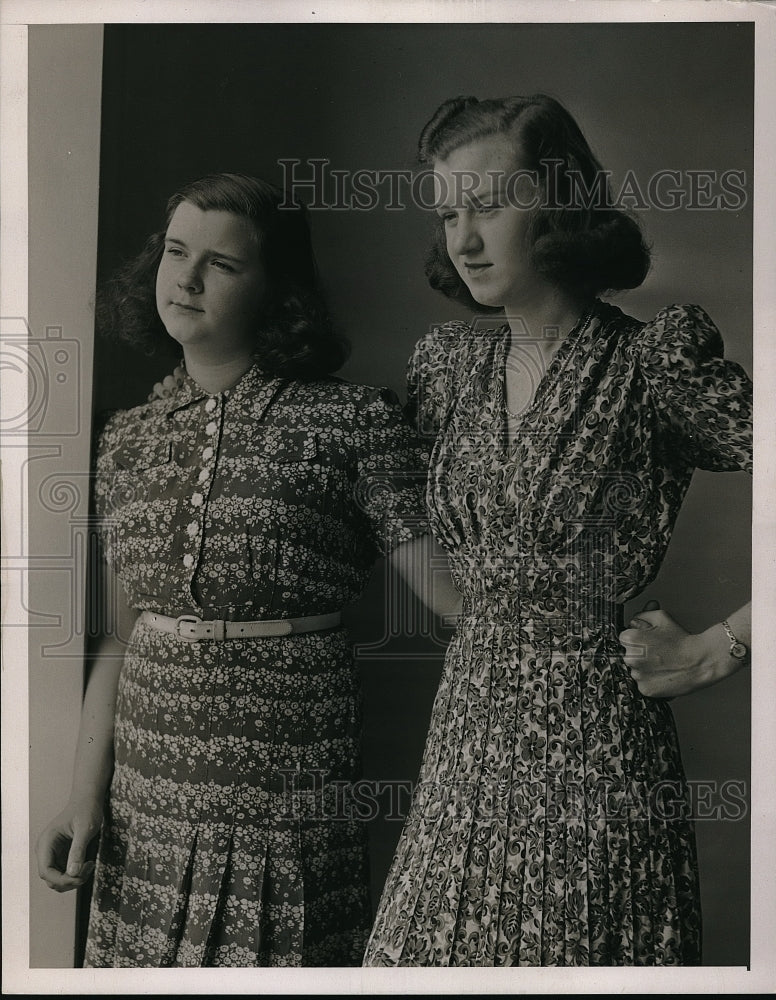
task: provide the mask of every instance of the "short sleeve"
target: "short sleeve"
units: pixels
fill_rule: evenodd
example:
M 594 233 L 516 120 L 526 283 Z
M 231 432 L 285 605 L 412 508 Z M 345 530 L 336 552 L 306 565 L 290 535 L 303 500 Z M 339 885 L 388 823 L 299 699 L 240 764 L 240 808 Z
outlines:
M 95 527 L 103 555 L 109 566 L 113 564 L 113 538 L 109 530 L 109 498 L 115 474 L 115 467 L 112 456 L 122 439 L 122 419 L 125 415 L 124 411 L 102 411 L 95 419 L 92 505 Z
M 694 305 L 675 305 L 663 310 L 642 328 L 638 341 L 638 363 L 645 379 L 657 418 L 672 447 L 680 449 L 684 458 L 697 468 L 716 471 L 752 470 L 752 432 L 753 396 L 751 379 L 740 365 L 724 359 L 722 337 L 716 326 L 701 307 Z
M 429 453 L 403 415 L 397 396 L 389 389 L 374 389 L 360 415 L 363 432 L 363 443 L 359 457 L 358 501 L 371 526 L 373 542 L 380 553 L 385 556 L 398 545 L 429 532 L 425 495 Z
M 452 322 L 431 328 L 429 333 L 419 340 L 408 363 L 407 374 L 407 400 L 405 415 L 421 437 L 435 437 L 453 403 L 456 382 L 455 373 L 459 366 L 463 347 L 467 342 L 470 329 L 464 322 Z

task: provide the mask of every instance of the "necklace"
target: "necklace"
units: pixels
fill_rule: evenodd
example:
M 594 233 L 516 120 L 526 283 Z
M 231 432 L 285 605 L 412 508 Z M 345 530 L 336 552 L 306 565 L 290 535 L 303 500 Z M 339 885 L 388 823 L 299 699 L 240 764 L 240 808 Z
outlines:
M 502 375 L 498 382 L 499 403 L 506 417 L 518 423 L 525 419 L 526 415 L 535 408 L 546 394 L 551 383 L 550 375 L 554 374 L 556 380 L 567 364 L 570 356 L 572 343 L 580 332 L 586 327 L 595 310 L 596 302 L 583 312 L 547 363 L 544 372 L 539 365 L 535 372 L 536 381 L 533 396 L 520 412 L 515 412 L 508 407 L 506 395 L 506 370 L 508 354 L 511 344 L 511 338 L 509 328 L 504 342 L 504 351 Z

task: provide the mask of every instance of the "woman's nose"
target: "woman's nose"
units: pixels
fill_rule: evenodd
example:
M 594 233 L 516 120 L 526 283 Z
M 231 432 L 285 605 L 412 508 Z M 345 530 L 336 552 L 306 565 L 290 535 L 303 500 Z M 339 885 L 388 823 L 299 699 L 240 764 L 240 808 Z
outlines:
M 201 279 L 197 269 L 193 264 L 182 268 L 178 276 L 177 283 L 180 288 L 189 291 L 195 291 L 201 289 L 202 285 Z
M 482 248 L 482 240 L 475 221 L 463 213 L 458 219 L 454 228 L 451 233 L 450 248 L 457 256 L 475 252 Z

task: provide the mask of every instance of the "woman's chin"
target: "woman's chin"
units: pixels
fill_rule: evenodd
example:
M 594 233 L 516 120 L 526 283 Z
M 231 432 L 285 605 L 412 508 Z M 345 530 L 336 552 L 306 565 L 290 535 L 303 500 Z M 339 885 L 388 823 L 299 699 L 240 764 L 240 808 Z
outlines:
M 487 289 L 480 286 L 474 285 L 465 281 L 463 282 L 472 298 L 477 304 L 490 309 L 497 309 L 503 307 L 502 303 L 496 301 L 494 296 L 488 293 Z
M 487 294 L 469 288 L 469 291 L 472 297 L 477 304 L 485 308 L 493 310 L 500 310 L 504 308 L 503 304 Z
M 195 342 L 196 337 L 191 330 L 174 323 L 165 324 L 165 328 L 170 338 L 176 342 L 182 347 L 188 344 Z

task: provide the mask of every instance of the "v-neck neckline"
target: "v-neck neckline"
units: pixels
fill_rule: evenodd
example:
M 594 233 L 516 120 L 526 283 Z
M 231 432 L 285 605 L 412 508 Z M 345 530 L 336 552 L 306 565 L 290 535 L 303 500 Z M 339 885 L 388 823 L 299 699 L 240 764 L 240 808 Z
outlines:
M 549 386 L 555 383 L 580 337 L 583 331 L 587 329 L 595 314 L 598 306 L 597 299 L 580 316 L 577 321 L 558 347 L 538 382 L 531 399 L 517 418 L 507 410 L 506 375 L 506 367 L 513 336 L 508 323 L 504 327 L 504 335 L 500 343 L 501 355 L 498 359 L 497 376 L 498 414 L 504 451 L 511 456 L 515 451 L 523 437 L 522 431 L 527 420 L 533 415 L 547 393 Z M 515 421 L 514 428 L 510 429 L 510 419 Z

